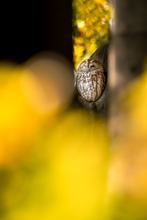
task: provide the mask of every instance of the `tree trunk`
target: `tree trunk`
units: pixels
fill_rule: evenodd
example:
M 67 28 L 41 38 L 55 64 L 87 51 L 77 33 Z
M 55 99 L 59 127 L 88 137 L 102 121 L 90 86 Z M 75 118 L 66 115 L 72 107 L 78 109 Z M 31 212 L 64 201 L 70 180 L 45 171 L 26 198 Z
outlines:
M 126 87 L 131 81 L 142 73 L 144 67 L 145 59 L 147 56 L 147 15 L 146 17 L 147 1 L 145 0 L 113 0 L 112 2 L 114 9 L 114 14 L 115 14 L 113 27 L 112 32 L 112 40 L 109 53 L 109 81 L 110 93 L 111 93 L 110 97 L 111 101 L 110 108 L 110 126 L 113 131 L 115 135 L 119 132 L 118 125 L 120 125 L 119 116 L 119 109 L 118 105 L 120 94 L 124 91 Z

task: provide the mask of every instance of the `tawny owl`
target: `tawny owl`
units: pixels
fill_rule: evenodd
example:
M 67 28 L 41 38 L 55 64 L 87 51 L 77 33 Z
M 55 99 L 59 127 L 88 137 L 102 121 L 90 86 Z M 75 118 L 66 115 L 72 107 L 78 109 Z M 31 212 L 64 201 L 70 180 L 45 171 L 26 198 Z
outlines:
M 105 100 L 103 97 L 106 89 L 107 77 L 107 54 L 108 44 L 105 44 L 93 54 L 92 55 L 89 59 L 82 61 L 77 70 L 75 73 L 75 84 L 79 99 L 81 100 L 82 104 L 86 104 L 86 106 L 97 106 L 98 108 L 102 105 Z M 101 100 L 102 102 L 99 101 Z
M 106 80 L 106 78 L 104 74 L 104 70 L 103 66 L 98 60 L 88 59 L 87 59 L 80 64 L 76 74 L 76 83 L 77 89 L 82 98 L 89 102 L 94 102 L 98 100 L 101 96 L 105 88 Z

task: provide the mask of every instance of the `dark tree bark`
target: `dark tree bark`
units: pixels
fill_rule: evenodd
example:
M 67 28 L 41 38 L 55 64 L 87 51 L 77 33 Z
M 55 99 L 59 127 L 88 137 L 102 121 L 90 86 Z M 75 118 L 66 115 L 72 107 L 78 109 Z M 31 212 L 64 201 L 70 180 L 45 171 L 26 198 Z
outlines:
M 147 56 L 147 16 L 146 12 L 147 8 L 147 0 L 124 0 L 122 1 L 118 0 L 114 0 L 113 4 L 115 12 L 114 25 L 112 32 L 112 40 L 110 56 L 110 85 L 112 87 L 115 89 L 119 88 L 119 90 L 124 87 L 127 83 L 142 72 L 146 56 Z M 112 53 L 112 59 L 111 57 Z
M 118 103 L 120 98 L 120 95 L 125 89 L 128 84 L 142 73 L 146 56 L 147 58 L 147 16 L 146 12 L 147 8 L 147 0 L 121 0 L 123 1 L 118 0 L 112 1 L 115 13 L 114 22 L 112 33 L 112 40 L 110 48 L 109 59 L 109 85 L 111 93 L 110 100 L 111 98 L 110 105 L 110 122 L 111 120 L 110 126 L 114 133 L 118 132 L 118 125 L 120 125 L 119 116 L 119 111 L 120 111 Z

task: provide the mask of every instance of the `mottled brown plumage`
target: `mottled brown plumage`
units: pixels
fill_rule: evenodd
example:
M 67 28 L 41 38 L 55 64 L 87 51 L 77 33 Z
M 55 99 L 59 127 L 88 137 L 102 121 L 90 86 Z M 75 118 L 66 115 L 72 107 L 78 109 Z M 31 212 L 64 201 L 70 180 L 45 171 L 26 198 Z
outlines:
M 104 69 L 102 64 L 100 61 L 91 59 L 86 59 L 88 60 L 84 60 L 79 66 L 76 73 L 76 83 L 77 89 L 81 97 L 85 100 L 89 102 L 96 102 L 101 96 L 105 88 L 106 78 L 104 74 Z
M 79 104 L 89 109 L 94 109 L 98 112 L 104 114 L 105 114 L 106 111 L 108 91 L 107 86 L 107 61 L 108 47 L 108 43 L 105 43 L 92 54 L 89 59 L 82 61 L 75 73 L 75 103 Z

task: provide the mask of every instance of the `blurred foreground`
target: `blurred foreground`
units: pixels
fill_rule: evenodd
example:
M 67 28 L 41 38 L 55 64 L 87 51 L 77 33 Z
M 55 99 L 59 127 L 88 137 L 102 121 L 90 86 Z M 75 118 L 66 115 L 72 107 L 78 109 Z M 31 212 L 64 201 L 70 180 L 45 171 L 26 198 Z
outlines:
M 44 54 L 36 56 L 24 65 L 20 66 L 6 63 L 0 64 L 0 219 L 5 220 L 39 220 L 43 219 L 58 220 L 64 219 L 79 220 L 114 219 L 123 220 L 147 220 L 147 127 L 146 123 L 147 119 L 147 74 L 144 73 L 140 79 L 136 81 L 129 87 L 120 104 L 126 120 L 117 126 L 121 128 L 121 137 L 111 139 L 106 122 L 95 115 L 80 109 L 76 110 L 70 108 L 73 94 L 73 81 L 71 68 L 66 61 L 56 56 Z

